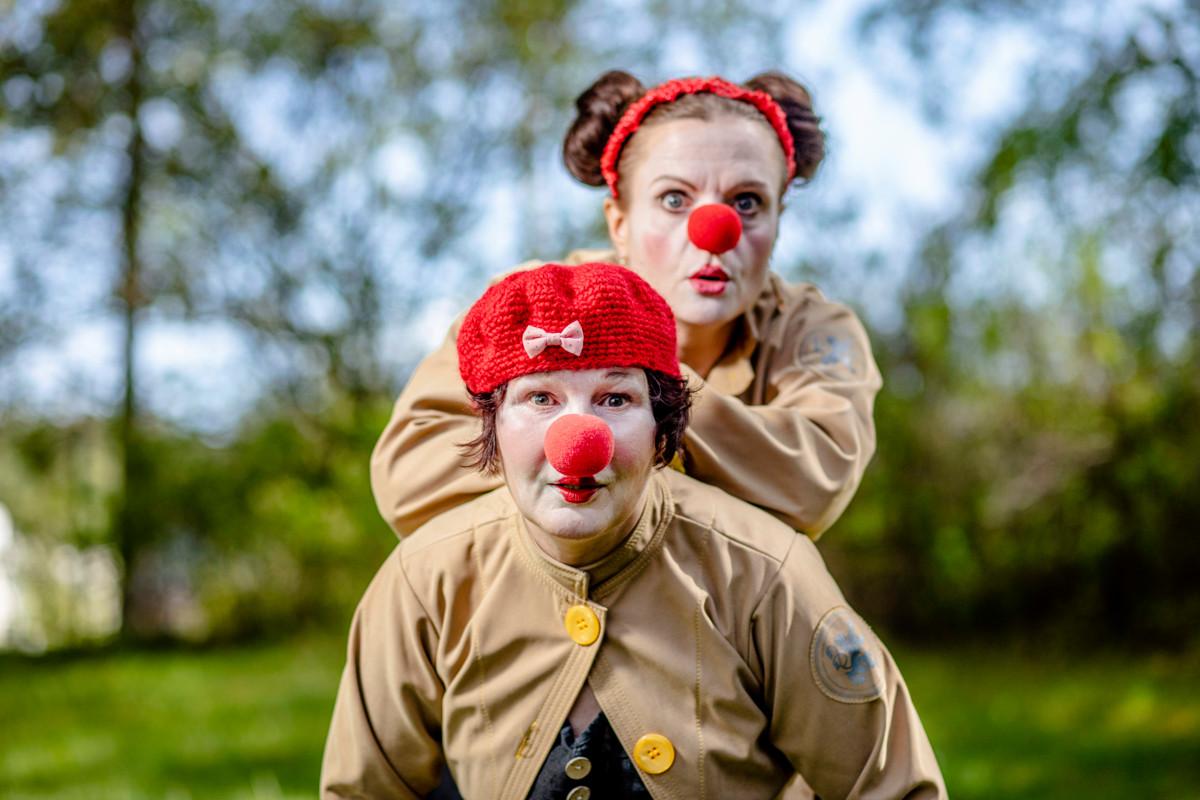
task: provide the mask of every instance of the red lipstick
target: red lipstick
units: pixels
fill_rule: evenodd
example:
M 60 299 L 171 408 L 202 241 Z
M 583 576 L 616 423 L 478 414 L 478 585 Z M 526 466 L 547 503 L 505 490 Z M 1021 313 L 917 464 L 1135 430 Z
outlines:
M 551 484 L 557 488 L 565 501 L 572 504 L 582 504 L 587 502 L 604 486 L 590 477 L 566 477 L 561 480 Z
M 707 296 L 718 296 L 724 293 L 730 281 L 730 275 L 717 264 L 707 264 L 689 276 L 689 282 L 699 294 Z

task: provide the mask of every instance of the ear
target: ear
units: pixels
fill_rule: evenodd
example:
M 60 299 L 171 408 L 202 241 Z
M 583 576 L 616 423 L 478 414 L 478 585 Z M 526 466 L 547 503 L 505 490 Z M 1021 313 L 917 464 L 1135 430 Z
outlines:
M 786 196 L 787 188 L 786 185 L 784 189 L 780 194 L 778 203 L 779 209 L 776 221 L 776 228 L 772 248 L 777 244 L 779 235 L 782 228 L 782 219 L 788 207 Z
M 611 242 L 619 257 L 624 260 L 628 258 L 627 228 L 628 218 L 626 213 L 615 198 L 611 194 L 605 197 L 603 207 Z

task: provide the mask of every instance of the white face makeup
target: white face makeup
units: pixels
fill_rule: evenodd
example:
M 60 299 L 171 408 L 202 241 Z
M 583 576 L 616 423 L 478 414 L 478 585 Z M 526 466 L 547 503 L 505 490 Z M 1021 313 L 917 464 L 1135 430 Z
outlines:
M 614 245 L 630 267 L 667 299 L 680 324 L 700 327 L 725 325 L 753 304 L 764 284 L 778 228 L 781 189 L 786 175 L 785 154 L 771 127 L 742 117 L 723 115 L 711 120 L 679 119 L 642 128 L 629 143 L 639 148 L 630 174 L 624 176 L 625 210 L 610 198 L 605 208 Z M 687 222 L 692 209 L 710 203 L 725 203 L 740 214 L 744 233 L 734 248 L 716 257 L 699 249 L 688 239 Z M 720 292 L 696 279 L 697 273 L 717 267 L 729 278 Z
M 637 522 L 655 459 L 655 425 L 644 371 L 639 368 L 547 372 L 517 377 L 510 381 L 496 419 L 497 442 L 506 483 L 536 542 L 551 556 L 565 563 L 580 565 L 597 560 L 620 544 Z M 614 450 L 612 461 L 585 486 L 564 485 L 564 477 L 548 463 L 544 450 L 545 435 L 552 422 L 566 414 L 589 414 L 601 418 L 613 432 Z

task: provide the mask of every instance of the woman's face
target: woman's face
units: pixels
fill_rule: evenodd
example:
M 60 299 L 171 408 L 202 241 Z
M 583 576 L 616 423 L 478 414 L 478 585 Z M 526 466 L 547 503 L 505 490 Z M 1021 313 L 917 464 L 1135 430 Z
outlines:
M 640 367 L 535 373 L 510 380 L 496 419 L 496 436 L 505 480 L 519 510 L 534 527 L 533 534 L 546 551 L 568 563 L 582 563 L 599 558 L 621 542 L 635 524 L 655 461 L 656 429 L 645 373 Z M 614 452 L 610 463 L 587 483 L 591 487 L 580 496 L 576 482 L 554 470 L 543 451 L 547 428 L 564 414 L 594 415 L 606 423 L 613 434 Z
M 610 196 L 604 206 L 613 245 L 629 266 L 665 297 L 680 323 L 695 326 L 718 326 L 729 322 L 750 307 L 762 289 L 778 229 L 780 194 L 786 175 L 785 157 L 777 137 L 768 125 L 732 115 L 721 115 L 711 120 L 677 119 L 643 128 L 629 142 L 628 147 L 636 147 L 630 172 L 623 176 L 623 208 Z M 688 216 L 695 207 L 715 203 L 726 203 L 739 213 L 744 230 L 736 247 L 718 256 L 704 252 L 690 242 L 687 231 Z M 691 277 L 708 264 L 718 264 L 731 278 L 723 291 L 715 294 L 702 282 L 692 282 Z

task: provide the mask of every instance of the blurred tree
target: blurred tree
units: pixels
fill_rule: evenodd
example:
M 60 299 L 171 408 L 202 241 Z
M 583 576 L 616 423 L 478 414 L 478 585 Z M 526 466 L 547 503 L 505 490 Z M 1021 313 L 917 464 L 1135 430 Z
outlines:
M 116 542 L 125 565 L 127 629 L 195 639 L 238 636 L 344 611 L 392 540 L 370 502 L 365 459 L 407 365 L 443 333 L 420 328 L 430 299 L 470 296 L 507 251 L 542 258 L 600 239 L 598 203 L 582 215 L 545 190 L 576 94 L 607 67 L 625 67 L 651 82 L 688 54 L 703 53 L 705 68 L 739 76 L 784 62 L 797 8 L 780 3 L 668 4 L 547 0 L 435 3 L 127 0 L 22 2 L 0 25 L 0 366 L 98 318 L 119 321 L 121 365 L 109 439 L 94 420 L 57 418 L 25 406 L 0 419 L 0 495 L 24 532 L 84 544 Z M 874 337 L 887 385 L 878 405 L 880 449 L 858 499 L 821 545 L 854 601 L 873 617 L 911 633 L 1060 628 L 1097 640 L 1111 624 L 1151 642 L 1185 642 L 1199 609 L 1197 539 L 1178 533 L 1200 526 L 1200 379 L 1197 208 L 1197 10 L 1193 7 L 917 0 L 881 5 L 863 15 L 864 36 L 898 35 L 914 53 L 930 118 L 959 125 L 964 51 L 987 51 L 993 32 L 1017 30 L 1038 55 L 1028 87 L 998 128 L 981 131 L 981 157 L 956 212 L 926 234 L 898 302 L 902 323 Z M 250 385 L 245 414 L 222 425 L 156 402 L 143 345 L 171 326 L 197 338 L 224 329 L 247 343 L 245 367 L 222 377 L 229 390 Z M 825 270 L 864 272 L 853 251 Z
M 865 17 L 868 36 L 897 25 L 927 67 L 930 110 L 944 115 L 957 73 L 936 66 L 972 32 L 986 39 L 981 19 L 1025 27 L 1042 56 L 1030 77 L 1028 100 L 994 136 L 960 212 L 930 233 L 911 270 L 904 298 L 905 325 L 898 336 L 882 341 L 879 354 L 890 382 L 878 406 L 881 441 L 873 476 L 832 543 L 848 577 L 880 613 L 910 632 L 1022 629 L 1033 639 L 1052 629 L 1074 640 L 1134 640 L 1179 647 L 1193 641 L 1200 591 L 1191 577 L 1200 566 L 1200 543 L 1185 532 L 1200 527 L 1200 414 L 1200 235 L 1193 210 L 1199 205 L 1200 105 L 1200 9 L 1184 3 L 1172 10 L 1127 6 L 1117 15 L 1087 4 L 968 3 L 948 0 L 881 5 Z
M 50 143 L 43 170 L 68 174 L 37 226 L 25 229 L 21 259 L 53 254 L 58 233 L 75 225 L 112 234 L 90 244 L 94 267 L 109 261 L 116 266 L 109 303 L 121 321 L 121 406 L 116 427 L 122 478 L 115 502 L 112 535 L 124 566 L 124 622 L 136 627 L 140 610 L 131 589 L 139 555 L 162 534 L 157 475 L 167 464 L 152 459 L 147 444 L 137 359 L 141 331 L 151 316 L 166 317 L 212 313 L 198 275 L 217 272 L 209 259 L 196 258 L 190 243 L 246 234 L 239 244 L 270 250 L 297 225 L 298 203 L 271 168 L 249 147 L 219 97 L 222 59 L 228 59 L 215 7 L 207 3 L 82 0 L 29 9 L 12 21 L 0 57 L 0 79 L 4 85 L 3 130 L 15 140 L 43 135 Z M 345 20 L 327 25 L 327 36 L 352 41 L 362 27 Z M 69 271 L 78 272 L 85 252 L 73 251 Z M 52 283 L 44 274 L 26 281 L 34 289 Z M 40 189 L 36 174 L 26 192 Z
M 67 0 L 23 4 L 0 24 L 0 165 L 3 246 L 14 280 L 0 287 L 0 360 L 65 335 L 83 322 L 120 321 L 119 411 L 113 428 L 121 479 L 112 487 L 111 536 L 124 566 L 125 633 L 162 629 L 163 584 L 206 564 L 234 558 L 241 525 L 263 521 L 244 500 L 273 482 L 257 470 L 224 461 L 257 463 L 256 425 L 293 424 L 318 469 L 275 463 L 304 475 L 285 495 L 294 499 L 343 487 L 343 465 L 356 462 L 366 491 L 364 430 L 381 428 L 380 412 L 402 377 L 390 369 L 417 356 L 431 334 L 410 329 L 437 283 L 474 287 L 489 269 L 479 221 L 511 211 L 520 250 L 526 255 L 556 256 L 598 224 L 599 214 L 575 220 L 539 187 L 555 157 L 574 95 L 613 60 L 652 69 L 663 59 L 661 29 L 692 43 L 720 33 L 725 45 L 714 58 L 724 67 L 751 50 L 759 58 L 779 48 L 772 21 L 781 9 L 726 8 L 681 14 L 658 4 L 617 9 L 571 0 L 438 4 L 233 2 L 189 0 Z M 245 374 L 228 376 L 228 384 L 256 384 L 249 419 L 216 429 L 234 442 L 227 450 L 192 440 L 190 430 L 215 426 L 153 403 L 153 388 L 145 378 L 145 347 L 155 329 L 211 331 L 213 326 L 237 332 L 252 355 Z M 187 502 L 202 474 L 242 499 L 221 501 L 228 514 L 201 512 Z M 60 422 L 43 426 L 17 415 L 60 448 L 73 447 Z M 22 529 L 53 536 L 62 531 L 25 512 Z

